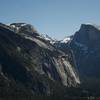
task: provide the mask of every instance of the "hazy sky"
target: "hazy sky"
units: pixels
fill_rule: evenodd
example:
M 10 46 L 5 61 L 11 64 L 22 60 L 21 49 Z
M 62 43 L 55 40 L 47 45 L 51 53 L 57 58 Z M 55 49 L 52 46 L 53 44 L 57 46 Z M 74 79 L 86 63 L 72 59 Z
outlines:
M 0 22 L 6 23 L 19 22 L 24 22 L 32 24 L 40 33 L 44 33 L 49 35 L 50 36 L 54 38 L 61 39 L 65 38 L 64 37 L 75 33 L 75 31 L 77 31 L 82 23 L 89 23 L 100 24 L 100 0 L 0 0 Z

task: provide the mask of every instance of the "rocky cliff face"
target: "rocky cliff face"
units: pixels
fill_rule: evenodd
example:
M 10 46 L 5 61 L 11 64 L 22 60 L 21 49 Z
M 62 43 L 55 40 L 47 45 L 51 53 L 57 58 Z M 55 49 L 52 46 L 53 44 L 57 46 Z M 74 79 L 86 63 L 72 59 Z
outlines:
M 92 91 L 93 95 L 95 94 L 100 95 L 99 92 L 100 94 L 100 85 L 99 87 L 100 81 L 100 67 L 99 69 L 100 63 L 100 26 L 88 24 L 82 24 L 80 30 L 76 32 L 71 42 L 70 43 L 70 48 L 72 49 L 74 56 L 77 68 L 80 76 L 81 82 L 83 84 L 81 84 L 84 89 L 89 89 L 87 90 Z
M 99 69 L 100 63 L 100 26 L 96 25 L 88 24 L 82 24 L 79 30 L 80 31 L 77 31 L 72 37 L 71 35 L 70 40 L 68 36 L 68 39 L 64 39 L 63 41 L 59 41 L 54 44 L 55 46 L 67 54 L 68 54 L 68 58 L 72 65 L 73 63 L 77 66 L 75 67 L 79 70 L 76 72 L 78 72 L 80 76 L 81 84 L 80 86 L 85 90 L 85 89 L 90 92 L 94 94 L 92 95 L 100 95 L 99 92 L 100 94 L 100 88 L 99 83 L 100 85 L 100 67 Z M 69 41 L 64 41 L 64 40 L 68 40 Z
M 22 23 L 14 23 L 8 26 L 3 24 L 0 24 L 0 82 L 0 95 L 11 95 L 15 93 L 17 95 L 22 94 L 20 95 L 27 94 L 25 95 L 31 94 L 29 95 L 38 94 L 52 94 L 55 87 L 59 87 L 59 83 L 61 87 L 65 86 L 69 87 L 73 86 L 74 87 L 81 83 L 80 82 L 80 81 L 75 68 L 68 59 L 68 55 L 56 48 L 46 40 L 40 36 L 38 32 L 34 29 L 34 27 L 28 24 Z
M 99 72 L 100 72 L 99 68 L 100 62 L 99 64 L 100 60 L 99 62 L 100 56 L 100 44 L 99 46 L 100 42 L 100 26 L 89 24 L 82 24 L 79 30 L 80 31 L 78 31 L 72 36 L 70 38 L 67 42 L 65 42 L 60 41 L 55 43 L 54 45 L 61 50 L 66 53 L 72 56 L 67 56 L 69 57 L 74 56 L 73 59 L 78 69 L 80 76 L 89 77 L 94 77 L 99 78 L 100 76 Z M 66 39 L 62 40 L 64 41 Z
M 99 73 L 100 71 L 100 67 L 99 69 L 100 62 L 99 64 L 100 60 L 99 62 L 100 58 L 100 44 L 99 46 L 100 42 L 100 30 L 99 26 L 95 25 L 86 24 L 82 24 L 80 30 L 77 32 L 75 34 L 72 41 L 71 41 L 70 45 L 75 55 L 76 62 L 79 70 L 80 74 L 81 75 L 89 77 L 98 77 L 99 79 L 100 75 Z

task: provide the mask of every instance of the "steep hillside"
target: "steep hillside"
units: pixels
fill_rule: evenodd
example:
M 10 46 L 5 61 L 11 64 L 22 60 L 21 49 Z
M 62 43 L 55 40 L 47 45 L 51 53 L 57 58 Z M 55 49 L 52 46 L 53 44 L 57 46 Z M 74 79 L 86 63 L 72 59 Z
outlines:
M 0 82 L 0 96 L 10 96 L 14 95 L 18 96 L 40 94 L 45 94 L 50 95 L 58 91 L 57 89 L 58 87 L 60 91 L 61 88 L 70 87 L 76 87 L 80 82 L 78 75 L 75 68 L 68 59 L 68 55 L 56 48 L 48 41 L 43 38 L 39 34 L 34 28 L 33 26 L 28 24 L 22 23 L 15 23 L 8 25 L 0 24 Z

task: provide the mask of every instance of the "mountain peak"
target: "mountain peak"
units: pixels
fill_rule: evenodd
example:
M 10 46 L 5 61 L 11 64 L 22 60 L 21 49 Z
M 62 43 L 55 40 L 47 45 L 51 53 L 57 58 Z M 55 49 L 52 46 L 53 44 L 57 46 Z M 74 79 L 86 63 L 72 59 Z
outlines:
M 13 23 L 9 25 L 15 32 L 19 33 L 23 33 L 23 30 L 26 34 L 26 32 L 31 33 L 38 33 L 36 29 L 35 29 L 33 25 L 24 23 Z
M 94 28 L 98 30 L 100 30 L 100 26 L 96 24 L 88 23 L 84 24 L 81 24 L 81 29 L 82 29 L 86 28 L 84 29 L 88 28 L 89 29 Z
M 61 39 L 61 43 L 67 43 L 72 39 L 70 38 L 72 37 L 69 36 L 65 37 L 62 41 Z
M 79 30 L 79 31 L 76 32 L 74 36 L 74 40 L 83 44 L 87 45 L 91 45 L 96 44 L 97 45 L 100 39 L 100 26 L 99 26 L 95 24 L 82 24 Z

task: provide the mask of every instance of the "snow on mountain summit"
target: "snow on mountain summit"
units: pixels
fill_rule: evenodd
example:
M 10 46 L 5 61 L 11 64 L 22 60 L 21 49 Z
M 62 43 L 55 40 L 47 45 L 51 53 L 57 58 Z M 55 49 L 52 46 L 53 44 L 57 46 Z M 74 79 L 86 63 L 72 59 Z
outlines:
M 41 37 L 42 38 L 48 41 L 52 44 L 53 44 L 57 41 L 56 40 L 51 38 L 51 37 L 46 34 L 42 34 L 40 35 Z
M 64 38 L 62 41 L 61 39 L 61 43 L 67 43 L 72 39 L 69 37 Z

